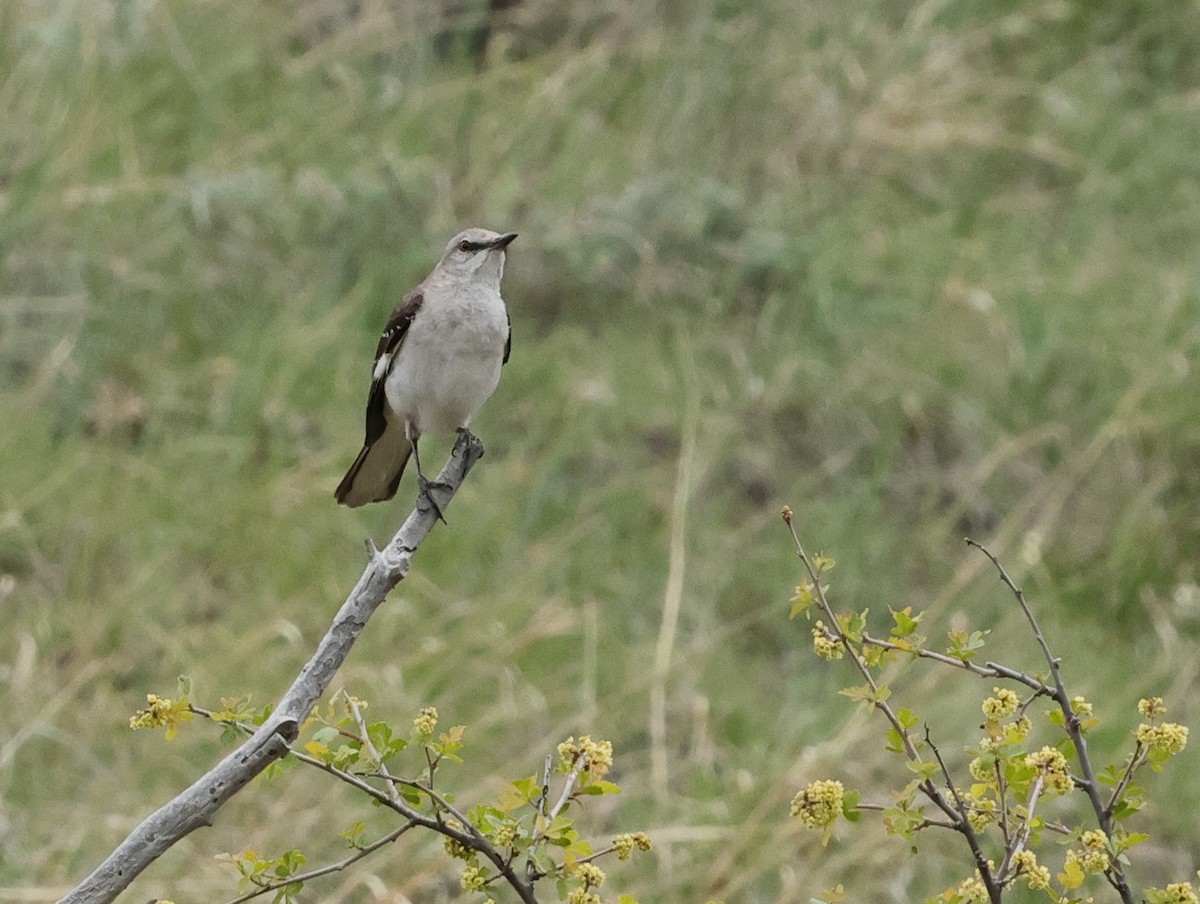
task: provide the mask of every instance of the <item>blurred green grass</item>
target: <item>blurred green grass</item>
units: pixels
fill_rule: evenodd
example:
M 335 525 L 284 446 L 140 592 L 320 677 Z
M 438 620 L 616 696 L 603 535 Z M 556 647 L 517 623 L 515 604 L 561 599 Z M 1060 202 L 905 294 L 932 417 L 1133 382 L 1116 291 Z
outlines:
M 464 799 L 531 770 L 565 733 L 612 737 L 626 794 L 589 817 L 597 830 L 647 827 L 658 841 L 656 861 L 613 876 L 642 900 L 802 901 L 841 880 L 858 899 L 912 901 L 966 875 L 967 859 L 949 840 L 929 839 L 919 860 L 862 824 L 825 849 L 785 819 L 795 786 L 826 773 L 879 792 L 904 780 L 881 755 L 880 726 L 854 716 L 835 693 L 850 677 L 811 658 L 806 630 L 785 620 L 796 568 L 776 513 L 792 503 L 807 543 L 836 555 L 835 598 L 847 608 L 916 605 L 940 625 L 992 626 L 992 655 L 1036 668 L 1035 653 L 984 563 L 961 549 L 964 533 L 988 542 L 1022 578 L 1077 687 L 1107 720 L 1096 747 L 1118 751 L 1138 695 L 1164 692 L 1181 722 L 1196 713 L 1200 530 L 1200 283 L 1200 20 L 1192 4 L 1009 2 L 567 4 L 527 0 L 488 17 L 479 3 L 444 12 L 405 2 L 77 2 L 0 4 L 0 607 L 0 886 L 51 901 L 218 754 L 217 742 L 194 729 L 172 744 L 123 730 L 146 690 L 168 691 L 183 671 L 206 699 L 248 692 L 264 703 L 285 688 L 362 567 L 361 537 L 389 535 L 402 505 L 347 512 L 332 505 L 331 489 L 356 450 L 373 336 L 396 298 L 427 271 L 446 236 L 467 223 L 520 231 L 505 278 L 516 338 L 500 391 L 475 422 L 489 455 L 353 654 L 342 680 L 398 721 L 426 702 L 470 728 Z M 342 791 L 298 773 L 248 792 L 141 878 L 129 894 L 218 901 L 232 886 L 210 856 L 242 847 L 330 854 L 360 810 Z M 405 844 L 313 893 L 320 901 L 451 900 L 458 891 L 434 844 Z M 1143 883 L 1187 876 L 1197 794 L 1185 761 L 1154 780 L 1156 845 L 1137 862 Z M 668 785 L 653 781 L 648 703 L 675 528 L 684 589 L 667 684 Z M 941 733 L 969 740 L 976 698 L 949 679 L 915 670 L 898 683 Z

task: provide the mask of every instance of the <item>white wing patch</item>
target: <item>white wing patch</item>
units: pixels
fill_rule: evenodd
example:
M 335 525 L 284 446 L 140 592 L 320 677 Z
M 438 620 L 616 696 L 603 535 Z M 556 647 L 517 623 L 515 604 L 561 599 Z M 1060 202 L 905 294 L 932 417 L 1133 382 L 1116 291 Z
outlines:
M 384 378 L 390 369 L 395 351 L 389 351 L 379 357 L 374 368 L 372 380 L 378 381 Z

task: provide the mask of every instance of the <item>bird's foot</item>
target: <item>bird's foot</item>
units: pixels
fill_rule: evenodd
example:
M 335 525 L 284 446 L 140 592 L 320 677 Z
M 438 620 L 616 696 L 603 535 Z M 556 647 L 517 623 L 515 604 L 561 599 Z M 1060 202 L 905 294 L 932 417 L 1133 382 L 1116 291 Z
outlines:
M 430 490 L 437 489 L 450 489 L 449 485 L 439 481 L 430 481 L 422 475 L 418 475 L 419 494 L 418 499 L 418 507 L 420 508 L 421 500 L 425 500 L 436 515 L 437 519 L 448 525 L 441 508 Z
M 473 463 L 483 456 L 484 450 L 483 444 L 477 436 L 471 432 L 468 427 L 461 426 L 455 429 L 458 437 L 454 446 L 454 451 L 457 455 L 461 449 L 464 458 Z

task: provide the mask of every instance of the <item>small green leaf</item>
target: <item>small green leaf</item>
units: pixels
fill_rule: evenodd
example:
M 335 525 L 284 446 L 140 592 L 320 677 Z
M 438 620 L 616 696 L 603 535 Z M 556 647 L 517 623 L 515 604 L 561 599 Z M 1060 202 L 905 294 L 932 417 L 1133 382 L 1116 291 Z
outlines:
M 870 685 L 864 685 L 845 688 L 838 693 L 856 702 L 872 700 L 874 692 Z
M 938 772 L 938 766 L 936 762 L 930 761 L 916 761 L 910 760 L 906 762 L 906 766 L 909 770 L 925 779 L 931 780 Z
M 885 748 L 886 751 L 896 753 L 904 752 L 903 738 L 899 731 L 893 728 L 889 728 L 885 734 L 888 743 Z
M 920 613 L 915 616 L 912 615 L 911 606 L 901 610 L 889 609 L 894 621 L 894 626 L 891 632 L 893 638 L 906 637 L 914 633 L 922 618 L 924 613 Z
M 324 727 L 314 732 L 312 738 L 313 741 L 328 747 L 334 743 L 340 736 L 338 729 L 331 727 Z
M 612 782 L 603 780 L 589 782 L 579 789 L 579 793 L 594 796 L 598 796 L 608 794 L 617 794 L 621 793 L 621 788 L 616 784 Z

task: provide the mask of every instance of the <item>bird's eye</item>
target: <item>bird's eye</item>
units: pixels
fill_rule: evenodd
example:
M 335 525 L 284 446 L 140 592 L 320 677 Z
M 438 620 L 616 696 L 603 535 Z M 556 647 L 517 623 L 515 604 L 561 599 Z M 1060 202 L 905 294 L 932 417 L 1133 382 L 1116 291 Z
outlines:
M 468 252 L 472 250 L 472 245 L 468 240 L 464 240 L 459 243 L 458 247 L 460 251 L 464 252 Z

